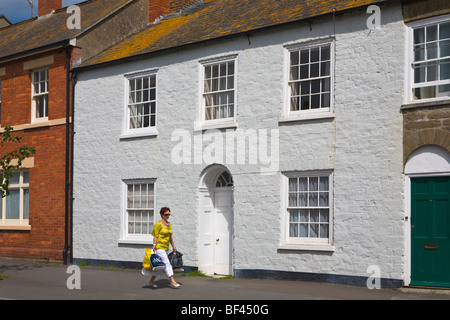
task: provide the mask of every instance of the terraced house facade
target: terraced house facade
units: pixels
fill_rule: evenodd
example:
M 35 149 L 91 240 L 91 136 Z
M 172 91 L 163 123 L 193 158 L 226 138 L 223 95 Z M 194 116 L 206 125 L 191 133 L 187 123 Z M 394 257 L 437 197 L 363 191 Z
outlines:
M 450 284 L 449 238 L 450 194 L 449 70 L 450 11 L 445 1 L 340 1 L 204 0 L 177 12 L 169 11 L 175 1 L 166 1 L 166 14 L 118 44 L 83 62 L 77 69 L 79 76 L 75 98 L 76 122 L 74 173 L 74 261 L 96 264 L 140 265 L 145 247 L 151 246 L 151 231 L 161 206 L 170 206 L 176 246 L 183 254 L 185 266 L 199 269 L 208 274 L 229 274 L 239 277 L 267 277 L 316 280 L 365 285 L 369 276 L 380 278 L 382 286 L 421 285 L 445 286 Z

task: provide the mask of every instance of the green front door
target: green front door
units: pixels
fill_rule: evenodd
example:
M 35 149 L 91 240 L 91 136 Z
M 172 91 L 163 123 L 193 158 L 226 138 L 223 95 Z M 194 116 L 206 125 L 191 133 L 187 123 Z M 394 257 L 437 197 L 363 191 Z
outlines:
M 430 177 L 428 178 L 417 178 L 411 179 L 411 285 L 436 286 L 443 286 L 450 287 L 450 177 Z

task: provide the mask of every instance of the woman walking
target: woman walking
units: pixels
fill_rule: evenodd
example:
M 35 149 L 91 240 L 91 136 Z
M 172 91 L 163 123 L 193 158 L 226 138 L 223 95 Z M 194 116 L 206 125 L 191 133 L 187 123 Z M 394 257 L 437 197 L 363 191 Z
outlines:
M 170 222 L 168 222 L 170 215 L 170 209 L 167 207 L 162 207 L 160 211 L 161 220 L 155 224 L 152 232 L 153 238 L 153 249 L 160 258 L 165 263 L 166 267 L 165 271 L 167 276 L 170 280 L 170 286 L 173 288 L 178 288 L 181 286 L 173 279 L 173 270 L 168 257 L 167 253 L 169 249 L 169 244 L 172 245 L 173 251 L 176 252 L 176 247 L 175 247 L 172 235 L 173 234 Z M 151 277 L 150 282 L 151 286 L 155 288 L 158 286 L 155 283 L 155 278 L 160 276 L 161 270 L 156 275 Z

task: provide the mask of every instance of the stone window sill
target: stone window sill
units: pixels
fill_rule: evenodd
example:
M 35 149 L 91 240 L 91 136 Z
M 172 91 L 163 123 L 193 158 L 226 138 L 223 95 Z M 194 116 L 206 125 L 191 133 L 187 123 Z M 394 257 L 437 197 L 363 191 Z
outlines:
M 308 251 L 320 251 L 332 252 L 336 251 L 334 245 L 328 244 L 282 244 L 278 245 L 278 250 L 287 250 Z
M 31 225 L 0 225 L 0 230 L 4 230 L 21 231 L 30 231 L 31 229 Z
M 443 107 L 450 106 L 450 99 L 446 99 L 444 100 L 439 100 L 423 102 L 419 102 L 404 104 L 401 107 L 401 111 L 405 110 L 421 108 L 441 107 Z

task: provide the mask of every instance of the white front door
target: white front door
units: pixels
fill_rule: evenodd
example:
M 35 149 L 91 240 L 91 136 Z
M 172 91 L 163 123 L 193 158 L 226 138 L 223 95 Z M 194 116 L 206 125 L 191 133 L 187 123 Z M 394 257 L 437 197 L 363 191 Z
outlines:
M 199 226 L 200 230 L 199 245 L 199 269 L 206 274 L 211 274 L 232 275 L 232 240 L 233 218 L 233 201 L 232 197 L 233 193 L 231 188 L 217 188 L 212 194 L 205 192 L 201 192 L 201 209 L 199 218 L 200 220 Z
M 214 274 L 231 275 L 232 273 L 232 231 L 233 221 L 232 194 L 231 190 L 215 191 L 215 263 Z

